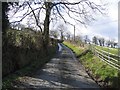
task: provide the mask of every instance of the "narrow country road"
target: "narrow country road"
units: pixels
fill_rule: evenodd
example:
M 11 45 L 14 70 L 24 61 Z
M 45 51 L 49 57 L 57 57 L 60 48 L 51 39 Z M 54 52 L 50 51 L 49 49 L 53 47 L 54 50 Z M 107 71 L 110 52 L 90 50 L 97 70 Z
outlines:
M 22 88 L 31 88 L 33 89 L 32 90 L 36 88 L 48 88 L 52 90 L 56 88 L 60 90 L 62 90 L 64 88 L 68 90 L 71 88 L 76 88 L 74 89 L 82 90 L 84 88 L 94 88 L 94 90 L 97 88 L 97 90 L 98 90 L 99 86 L 91 79 L 85 71 L 83 67 L 76 59 L 74 55 L 71 50 L 62 44 L 59 44 L 59 51 L 57 55 L 41 69 L 36 72 L 33 76 L 26 76 L 22 77 L 22 78 L 19 84 L 16 84 L 15 87 Z

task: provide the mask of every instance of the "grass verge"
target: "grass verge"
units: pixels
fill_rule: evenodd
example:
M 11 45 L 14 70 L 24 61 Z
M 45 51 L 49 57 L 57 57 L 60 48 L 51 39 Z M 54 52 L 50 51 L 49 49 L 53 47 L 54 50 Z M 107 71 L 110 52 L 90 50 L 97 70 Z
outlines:
M 90 73 L 95 80 L 97 82 L 98 82 L 99 85 L 105 87 L 118 87 L 118 70 L 115 69 L 110 66 L 98 58 L 99 57 L 94 56 L 92 52 L 88 52 L 87 54 L 81 57 L 80 58 L 80 62 L 82 62 L 82 63 L 85 67 L 88 72 L 89 73 Z
M 90 51 L 88 52 L 84 55 L 81 55 L 81 57 L 79 57 L 79 61 L 83 64 L 86 69 L 86 70 L 88 73 L 100 86 L 105 87 L 115 87 L 113 88 L 119 87 L 120 79 L 119 75 L 118 74 L 118 70 L 115 69 L 104 62 L 97 57 Z M 78 55 L 82 53 L 83 50 L 79 47 L 79 48 L 68 42 L 64 42 L 65 45 L 72 49 L 75 53 L 76 54 Z
M 74 43 L 74 45 L 69 42 L 63 42 L 63 44 L 70 48 L 76 55 L 77 56 L 78 56 L 86 49 L 82 48 L 81 49 L 76 45 Z

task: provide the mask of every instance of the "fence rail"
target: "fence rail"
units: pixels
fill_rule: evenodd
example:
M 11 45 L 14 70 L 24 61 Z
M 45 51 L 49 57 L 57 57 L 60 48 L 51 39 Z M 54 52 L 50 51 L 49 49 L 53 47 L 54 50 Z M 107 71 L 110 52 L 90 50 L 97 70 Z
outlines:
M 116 55 L 111 53 L 97 48 L 93 45 L 90 45 L 90 48 L 93 53 L 103 61 L 104 61 L 108 64 L 114 68 L 117 68 L 115 69 L 120 70 L 120 61 L 119 60 L 120 56 Z

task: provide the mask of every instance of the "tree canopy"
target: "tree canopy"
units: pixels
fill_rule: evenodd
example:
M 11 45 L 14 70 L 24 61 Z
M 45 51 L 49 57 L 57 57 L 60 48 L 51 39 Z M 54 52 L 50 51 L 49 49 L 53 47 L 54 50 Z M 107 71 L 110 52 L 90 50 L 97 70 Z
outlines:
M 13 7 L 10 7 L 11 11 L 12 14 L 10 16 L 14 17 L 16 15 L 18 19 L 16 19 L 10 23 L 19 23 L 23 21 L 24 19 L 30 17 L 29 22 L 31 22 L 31 24 L 37 24 L 34 26 L 37 26 L 41 32 L 41 35 L 43 39 L 44 45 L 42 46 L 47 46 L 49 42 L 49 27 L 51 23 L 54 23 L 61 19 L 66 23 L 71 24 L 69 25 L 74 25 L 73 23 L 69 21 L 68 17 L 75 21 L 76 23 L 80 23 L 81 24 L 86 25 L 91 21 L 95 19 L 93 13 L 98 13 L 103 14 L 103 12 L 101 12 L 105 9 L 102 6 L 104 5 L 99 5 L 89 0 L 78 0 L 74 1 L 66 0 L 62 1 L 64 0 L 55 1 L 57 0 L 44 0 L 46 1 L 40 0 L 37 0 L 33 1 L 29 1 L 19 2 L 19 4 L 17 5 L 13 5 Z M 19 15 L 17 14 L 21 12 L 21 14 Z

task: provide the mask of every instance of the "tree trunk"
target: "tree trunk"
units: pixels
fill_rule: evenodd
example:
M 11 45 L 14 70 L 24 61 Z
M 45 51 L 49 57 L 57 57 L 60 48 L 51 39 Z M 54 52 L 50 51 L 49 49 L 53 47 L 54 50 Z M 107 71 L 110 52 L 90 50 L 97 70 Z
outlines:
M 48 54 L 48 50 L 49 40 L 49 31 L 50 17 L 51 9 L 50 5 L 51 7 L 51 2 L 45 2 L 46 12 L 46 14 L 44 22 L 44 27 L 43 40 L 43 45 L 44 49 L 46 52 L 46 54 Z

